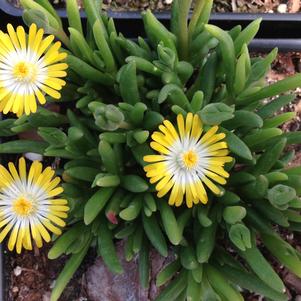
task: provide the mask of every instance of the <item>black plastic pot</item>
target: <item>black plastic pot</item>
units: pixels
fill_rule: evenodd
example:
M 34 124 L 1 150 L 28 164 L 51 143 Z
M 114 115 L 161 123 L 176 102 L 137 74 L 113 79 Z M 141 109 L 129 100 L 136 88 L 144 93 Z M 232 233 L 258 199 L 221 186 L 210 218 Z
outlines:
M 250 48 L 255 51 L 267 51 L 272 49 L 278 47 L 280 51 L 301 51 L 301 14 L 259 14 L 237 13 L 216 13 L 211 16 L 210 22 L 227 30 L 239 24 L 245 26 L 255 19 L 259 18 L 263 18 L 261 28 L 255 40 L 251 43 Z M 114 12 L 110 11 L 109 15 L 114 18 L 118 31 L 120 31 L 126 36 L 130 38 L 134 38 L 145 35 L 142 22 L 141 16 L 139 12 Z M 0 0 L 0 15 L 1 21 L 0 28 L 5 26 L 6 23 L 11 23 L 15 25 L 22 24 L 22 10 L 13 6 L 13 5 L 5 0 Z M 162 12 L 155 14 L 165 25 L 169 25 L 170 13 L 168 12 Z M 66 18 L 66 11 L 63 9 L 58 9 L 57 11 L 62 18 Z M 82 14 L 83 18 L 85 18 L 84 12 Z
M 5 293 L 5 279 L 4 262 L 4 254 L 3 249 L 1 244 L 0 246 L 0 301 L 5 301 L 4 295 Z

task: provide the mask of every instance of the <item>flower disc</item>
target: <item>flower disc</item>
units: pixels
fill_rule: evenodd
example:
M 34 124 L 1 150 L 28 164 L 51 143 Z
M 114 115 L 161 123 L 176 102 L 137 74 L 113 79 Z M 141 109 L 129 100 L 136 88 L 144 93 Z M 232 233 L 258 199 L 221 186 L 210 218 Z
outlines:
M 226 179 L 230 176 L 223 168 L 226 162 L 232 162 L 232 157 L 228 156 L 229 153 L 226 142 L 222 141 L 225 137 L 225 133 L 218 133 L 218 126 L 214 126 L 205 133 L 203 133 L 203 127 L 199 116 L 188 113 L 186 119 L 181 115 L 177 115 L 177 130 L 170 121 L 166 120 L 159 127 L 159 131 L 152 134 L 152 141 L 150 145 L 158 154 L 145 156 L 144 161 L 150 163 L 144 168 L 146 172 L 146 176 L 150 178 L 151 183 L 157 183 L 156 188 L 159 198 L 164 197 L 170 190 L 169 205 L 181 206 L 185 195 L 187 207 L 189 207 L 200 202 L 206 204 L 208 200 L 207 193 L 205 187 L 206 186 L 214 193 L 218 195 L 222 192 L 214 182 L 222 185 L 226 184 Z
M 8 34 L 4 33 L 0 30 L 0 112 L 6 113 L 12 112 L 20 116 L 24 113 L 28 115 L 37 111 L 37 101 L 41 104 L 46 104 L 45 93 L 56 99 L 60 99 L 61 95 L 58 91 L 67 83 L 60 78 L 68 75 L 64 70 L 68 68 L 67 63 L 58 63 L 66 58 L 67 54 L 58 52 L 62 43 L 58 42 L 51 44 L 55 37 L 51 35 L 43 39 L 44 29 L 37 29 L 36 25 L 32 23 L 27 36 L 23 27 L 19 26 L 16 31 L 9 23 L 7 26 Z

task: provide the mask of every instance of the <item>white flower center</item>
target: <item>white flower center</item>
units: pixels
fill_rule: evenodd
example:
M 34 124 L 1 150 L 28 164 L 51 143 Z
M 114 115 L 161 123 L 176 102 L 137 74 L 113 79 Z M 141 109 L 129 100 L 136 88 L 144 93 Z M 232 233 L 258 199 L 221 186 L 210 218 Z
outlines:
M 49 210 L 49 205 L 47 192 L 41 187 L 37 185 L 26 182 L 20 181 L 15 181 L 8 186 L 2 189 L 2 191 L 0 194 L 0 207 L 2 211 L 7 217 L 9 216 L 22 217 L 30 220 L 38 216 L 45 216 Z
M 13 73 L 17 80 L 21 82 L 23 82 L 30 83 L 35 81 L 37 73 L 36 67 L 34 64 L 23 61 L 19 62 L 13 67 Z
M 182 161 L 184 166 L 188 169 L 194 168 L 197 164 L 199 159 L 198 155 L 195 151 L 191 150 L 188 151 L 183 153 L 182 156 Z
M 179 182 L 183 184 L 193 182 L 198 178 L 202 178 L 205 170 L 208 166 L 210 157 L 207 150 L 207 146 L 204 146 L 194 139 L 188 136 L 183 139 L 179 139 L 171 146 L 169 155 L 166 155 L 166 160 L 168 172 L 174 176 L 175 181 Z
M 28 50 L 19 50 L 17 51 L 12 51 L 7 54 L 0 63 L 0 80 L 2 85 L 7 89 L 12 92 L 17 93 L 21 95 L 25 95 L 30 94 L 37 90 L 46 78 L 47 74 L 47 68 L 44 63 L 43 58 L 39 58 L 35 52 Z
M 23 216 L 27 216 L 31 214 L 34 210 L 33 202 L 23 197 L 21 197 L 17 199 L 13 202 L 13 209 L 17 215 Z

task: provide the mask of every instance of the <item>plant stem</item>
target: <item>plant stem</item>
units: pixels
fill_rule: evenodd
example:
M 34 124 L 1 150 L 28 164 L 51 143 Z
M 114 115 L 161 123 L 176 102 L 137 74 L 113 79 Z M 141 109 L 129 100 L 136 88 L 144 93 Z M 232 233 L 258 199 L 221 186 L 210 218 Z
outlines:
M 191 5 L 192 0 L 182 0 L 179 4 L 179 21 L 178 42 L 180 56 L 180 59 L 185 60 L 187 60 L 189 53 L 189 42 L 188 27 L 187 22 L 188 24 L 188 18 L 189 12 Z
M 55 34 L 58 39 L 66 46 L 67 46 L 68 49 L 71 49 L 70 41 L 68 37 L 63 29 L 56 31 Z
M 200 16 L 205 5 L 206 0 L 196 0 L 195 5 L 191 19 L 190 23 L 189 24 L 189 38 L 191 41 L 196 26 L 198 22 L 198 20 Z
M 132 129 L 133 128 L 131 124 L 127 122 L 123 121 L 125 122 L 122 122 L 119 126 L 119 128 L 124 129 Z

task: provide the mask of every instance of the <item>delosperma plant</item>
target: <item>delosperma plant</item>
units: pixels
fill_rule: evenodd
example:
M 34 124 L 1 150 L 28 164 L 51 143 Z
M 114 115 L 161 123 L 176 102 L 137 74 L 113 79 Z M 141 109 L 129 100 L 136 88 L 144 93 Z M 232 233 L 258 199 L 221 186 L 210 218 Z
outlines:
M 69 25 L 67 34 L 54 8 L 46 1 L 21 0 L 24 10 L 24 20 L 27 25 L 34 23 L 61 41 L 68 56 L 60 66 L 63 70 L 68 65 L 66 85 L 61 92 L 60 113 L 39 106 L 37 112 L 17 118 L 11 116 L 0 122 L 0 135 L 11 138 L 0 146 L 0 153 L 36 152 L 48 157 L 61 157 L 61 169 L 56 170 L 63 180 L 63 199 L 68 200 L 69 211 L 66 230 L 60 237 L 53 237 L 54 244 L 49 253 L 50 260 L 65 254 L 70 256 L 56 282 L 51 299 L 57 300 L 68 282 L 83 260 L 90 246 L 95 247 L 109 269 L 114 273 L 122 273 L 123 269 L 116 254 L 114 243 L 120 239 L 125 239 L 124 254 L 128 262 L 138 256 L 141 287 L 147 288 L 149 284 L 149 251 L 152 247 L 163 256 L 173 253 L 175 259 L 158 274 L 156 280 L 158 286 L 166 285 L 156 300 L 243 300 L 242 289 L 257 293 L 275 301 L 288 300 L 283 282 L 262 252 L 263 248 L 283 266 L 301 278 L 301 254 L 280 235 L 283 228 L 292 232 L 301 230 L 301 167 L 288 168 L 288 163 L 294 159 L 294 153 L 288 146 L 301 143 L 301 132 L 284 132 L 278 127 L 295 117 L 293 113 L 276 114 L 282 107 L 294 100 L 294 94 L 288 93 L 301 85 L 301 75 L 296 75 L 269 85 L 264 80 L 277 53 L 276 48 L 264 57 L 250 57 L 248 45 L 259 30 L 260 20 L 256 20 L 243 29 L 238 25 L 228 32 L 208 23 L 213 0 L 197 0 L 189 22 L 191 0 L 173 0 L 170 30 L 163 26 L 149 10 L 143 13 L 146 38 L 128 39 L 116 31 L 113 20 L 101 11 L 101 1 L 83 0 L 87 21 L 83 28 L 76 0 L 66 0 Z M 14 135 L 35 129 L 42 140 L 16 140 Z M 52 86 L 62 88 L 62 80 Z M 5 111 L 21 112 L 13 107 Z M 51 104 L 49 95 L 46 99 Z

